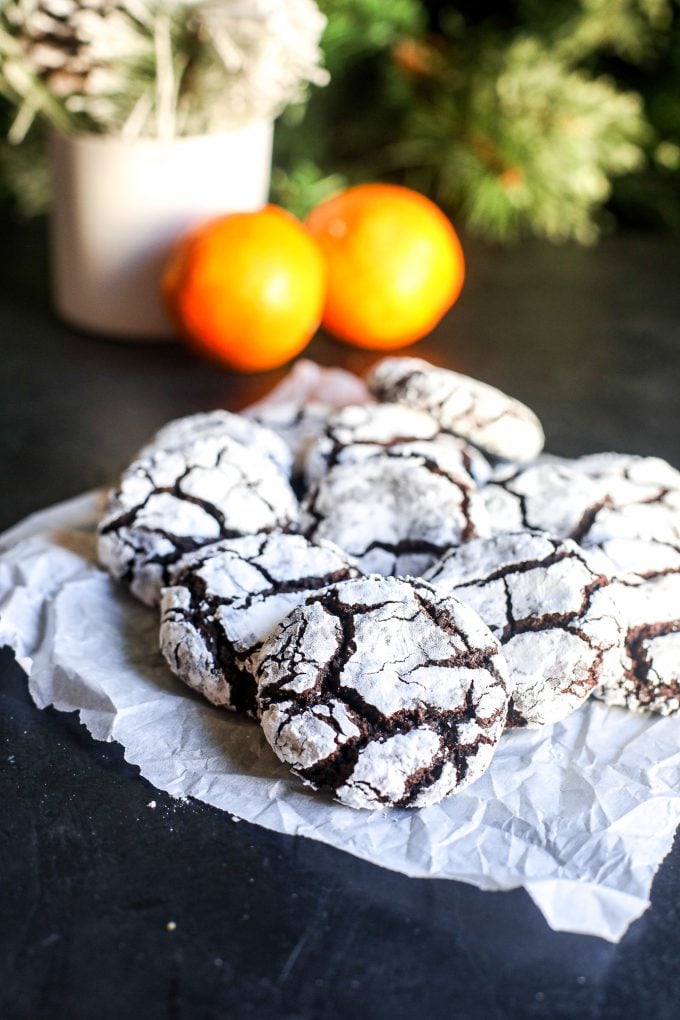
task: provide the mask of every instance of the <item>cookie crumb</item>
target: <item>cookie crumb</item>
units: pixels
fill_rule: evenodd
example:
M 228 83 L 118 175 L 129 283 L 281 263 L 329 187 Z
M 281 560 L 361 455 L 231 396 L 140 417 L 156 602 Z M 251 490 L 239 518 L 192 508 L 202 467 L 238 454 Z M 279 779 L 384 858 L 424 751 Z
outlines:
M 152 809 L 155 809 L 157 806 L 157 801 L 153 800 L 149 802 L 147 806 Z
M 166 931 L 170 932 L 174 932 L 175 931 L 177 927 L 176 922 L 172 921 L 168 921 L 166 925 Z

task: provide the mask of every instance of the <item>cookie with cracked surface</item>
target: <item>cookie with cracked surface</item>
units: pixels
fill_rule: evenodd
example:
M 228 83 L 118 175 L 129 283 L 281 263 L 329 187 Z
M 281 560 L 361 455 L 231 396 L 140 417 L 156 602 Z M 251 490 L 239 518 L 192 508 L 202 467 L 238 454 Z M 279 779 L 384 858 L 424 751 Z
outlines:
M 355 808 L 422 807 L 434 804 L 477 779 L 488 767 L 505 723 L 509 693 L 507 667 L 496 640 L 474 611 L 454 598 L 439 596 L 432 587 L 419 581 L 371 576 L 337 584 L 309 597 L 282 624 L 263 646 L 257 674 L 261 722 L 267 739 L 278 757 L 309 785 L 330 790 L 341 803 Z
M 269 458 L 287 475 L 291 474 L 293 459 L 292 453 L 285 441 L 272 430 L 242 415 L 234 414 L 222 409 L 194 414 L 170 421 L 157 432 L 149 443 L 139 451 L 138 457 L 143 457 L 158 450 L 177 451 L 201 439 L 212 439 L 219 440 L 223 438 L 233 440 Z
M 484 499 L 494 533 L 523 528 L 545 530 L 558 537 L 571 538 L 587 547 L 614 538 L 638 538 L 672 543 L 680 541 L 680 473 L 660 458 L 609 453 L 588 456 L 573 460 L 549 458 L 509 474 L 502 480 L 490 482 L 484 489 Z
M 623 669 L 609 676 L 595 694 L 609 705 L 625 707 L 634 711 L 655 713 L 666 716 L 680 714 L 680 549 L 672 544 L 626 540 L 603 543 L 598 552 L 598 568 L 607 570 L 607 562 L 614 580 L 612 587 L 616 594 L 620 618 L 625 624 Z
M 652 623 L 639 623 L 628 628 L 625 644 L 626 652 L 626 667 L 617 677 L 613 677 L 596 691 L 596 696 L 609 705 L 624 707 L 637 712 L 650 712 L 665 716 L 680 715 L 680 614 L 677 610 L 677 600 L 675 613 L 669 613 L 666 601 L 670 594 L 676 601 L 679 594 L 678 585 L 666 582 L 657 586 L 654 594 L 648 593 L 647 608 L 652 611 L 641 615 L 640 620 L 651 614 L 664 618 Z M 664 604 L 660 613 L 649 604 L 656 602 L 657 598 Z
M 456 596 L 474 609 L 500 641 L 515 685 L 508 715 L 508 727 L 535 727 L 557 722 L 578 708 L 605 678 L 619 675 L 622 661 L 624 629 L 618 617 L 617 607 L 609 592 L 609 578 L 597 572 L 584 551 L 573 541 L 555 539 L 543 533 L 522 531 L 474 541 L 451 551 L 426 574 L 426 579 L 440 591 Z
M 124 471 L 118 488 L 111 491 L 98 531 L 98 552 L 100 561 L 114 577 L 126 583 L 133 595 L 151 607 L 159 602 L 161 588 L 169 581 L 172 566 L 185 554 L 220 539 L 276 529 L 297 530 L 299 505 L 288 481 L 271 459 L 233 440 L 225 438 L 205 437 L 180 450 L 157 450 L 135 461 Z
M 332 415 L 323 432 L 311 446 L 305 460 L 305 478 L 308 485 L 315 483 L 333 467 L 341 463 L 358 463 L 380 454 L 392 457 L 406 457 L 420 454 L 431 457 L 445 470 L 456 473 L 463 471 L 471 475 L 478 484 L 484 484 L 490 474 L 490 465 L 478 450 L 459 438 L 442 432 L 434 418 L 428 413 L 397 404 L 375 404 L 350 405 Z
M 336 464 L 307 494 L 302 504 L 300 530 L 313 540 L 326 539 L 334 542 L 353 556 L 363 571 L 388 575 L 420 575 L 451 546 L 489 532 L 482 500 L 473 480 L 464 470 L 448 473 L 429 455 L 414 456 L 394 458 L 378 456 L 359 463 Z
M 287 446 L 293 459 L 293 473 L 297 476 L 301 475 L 309 448 L 323 431 L 333 410 L 329 404 L 314 401 L 309 403 L 285 402 L 268 405 L 244 412 L 248 419 L 258 423 L 276 434 Z
M 437 421 L 441 428 L 463 438 L 491 456 L 520 463 L 529 462 L 539 455 L 544 445 L 544 432 L 535 413 L 520 402 L 488 384 L 450 370 L 437 367 L 421 359 L 396 357 L 383 359 L 374 368 L 367 379 L 368 388 L 380 400 L 400 403 L 429 412 Z
M 161 601 L 160 648 L 172 671 L 181 679 L 216 705 L 254 715 L 256 687 L 252 669 L 262 643 L 282 620 L 311 593 L 338 581 L 359 576 L 359 570 L 342 550 L 330 543 L 313 544 L 301 535 L 273 532 L 217 542 L 181 559 L 174 569 L 171 585 L 163 590 Z

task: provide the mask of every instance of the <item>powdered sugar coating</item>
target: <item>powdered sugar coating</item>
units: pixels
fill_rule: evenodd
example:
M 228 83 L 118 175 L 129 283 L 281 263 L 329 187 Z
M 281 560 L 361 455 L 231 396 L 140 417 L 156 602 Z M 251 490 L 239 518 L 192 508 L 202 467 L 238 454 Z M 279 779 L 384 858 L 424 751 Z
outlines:
M 648 457 L 614 453 L 601 453 L 582 457 L 577 460 L 578 469 L 607 489 L 606 504 L 598 514 L 584 539 L 589 545 L 612 538 L 640 538 L 659 542 L 676 543 L 680 541 L 680 472 L 660 457 Z
M 151 606 L 158 603 L 162 586 L 169 580 L 171 568 L 182 555 L 220 539 L 276 529 L 296 530 L 300 508 L 290 485 L 280 470 L 269 458 L 228 438 L 205 437 L 179 450 L 157 450 L 133 462 L 123 474 L 118 488 L 111 491 L 99 530 L 98 552 L 100 560 L 116 579 L 123 580 L 138 599 Z
M 475 781 L 487 768 L 504 725 L 508 702 L 507 668 L 497 642 L 473 610 L 451 597 L 441 597 L 423 582 L 373 576 L 337 584 L 314 595 L 294 611 L 263 646 L 258 671 L 258 694 L 263 730 L 275 753 L 311 786 L 331 789 L 341 803 L 357 808 L 379 808 L 390 805 L 409 807 L 427 806 Z
M 598 569 L 608 570 L 614 581 L 611 587 L 616 597 L 619 617 L 625 625 L 623 669 L 609 676 L 595 694 L 609 704 L 643 712 L 652 712 L 664 715 L 680 715 L 680 547 L 667 543 L 639 540 L 612 540 L 602 544 L 595 552 Z
M 308 485 L 315 483 L 335 465 L 341 463 L 358 463 L 378 455 L 401 457 L 420 455 L 430 458 L 444 470 L 458 474 L 462 471 L 472 476 L 478 484 L 483 484 L 490 475 L 490 465 L 479 452 L 464 441 L 442 431 L 433 417 L 427 413 L 398 404 L 375 404 L 350 405 L 332 415 L 322 433 L 310 447 L 305 460 L 305 478 Z
M 589 561 L 595 564 L 598 570 L 612 579 L 627 585 L 637 585 L 665 574 L 680 573 L 680 544 L 635 538 L 613 538 L 588 546 Z
M 492 481 L 484 488 L 483 495 L 493 533 L 529 529 L 548 531 L 558 537 L 580 541 L 591 523 L 591 511 L 596 512 L 602 501 L 601 489 L 594 481 L 575 468 L 576 461 L 551 461 L 541 461 L 524 469 L 506 472 L 502 480 Z
M 293 459 L 293 470 L 296 475 L 302 473 L 308 450 L 325 428 L 329 417 L 333 410 L 330 405 L 322 402 L 314 401 L 308 403 L 286 402 L 267 405 L 245 412 L 249 419 L 260 424 L 276 434 L 287 446 Z
M 139 452 L 138 457 L 143 457 L 158 450 L 180 450 L 201 439 L 214 439 L 218 441 L 224 438 L 237 442 L 267 457 L 287 476 L 291 474 L 293 459 L 292 452 L 282 438 L 273 431 L 241 415 L 219 409 L 210 412 L 194 414 L 170 421 L 158 431 L 150 442 Z
M 543 429 L 536 415 L 526 406 L 495 388 L 480 381 L 447 369 L 439 368 L 420 358 L 385 358 L 377 364 L 367 379 L 368 389 L 381 400 L 401 403 L 429 412 L 437 421 L 441 428 L 461 437 L 493 456 L 521 463 L 533 460 L 542 450 L 544 443 Z
M 680 542 L 680 473 L 660 458 L 607 453 L 568 460 L 549 458 L 515 472 L 501 481 L 493 481 L 484 488 L 484 498 L 494 532 L 531 528 L 548 531 L 558 537 L 572 538 L 584 545 L 594 545 L 613 538 L 635 538 L 671 542 Z
M 604 678 L 621 674 L 623 628 L 608 590 L 609 580 L 595 570 L 586 553 L 570 540 L 556 540 L 544 533 L 522 531 L 474 541 L 451 551 L 425 575 L 440 592 L 454 595 L 475 609 L 501 643 L 515 686 L 508 717 L 508 725 L 534 727 L 559 721 L 580 706 Z
M 251 671 L 262 643 L 279 623 L 311 593 L 332 583 L 358 576 L 359 572 L 348 556 L 330 543 L 313 544 L 300 535 L 275 532 L 221 541 L 181 559 L 173 571 L 172 584 L 163 590 L 161 604 L 160 648 L 172 672 L 214 704 L 255 715 L 256 686 Z
M 471 477 L 463 470 L 448 475 L 430 456 L 415 455 L 408 457 L 391 458 L 381 455 L 359 463 L 336 464 L 307 494 L 302 504 L 301 531 L 314 540 L 327 539 L 339 545 L 354 557 L 365 572 L 419 576 L 451 546 L 488 532 L 488 524 L 482 500 Z

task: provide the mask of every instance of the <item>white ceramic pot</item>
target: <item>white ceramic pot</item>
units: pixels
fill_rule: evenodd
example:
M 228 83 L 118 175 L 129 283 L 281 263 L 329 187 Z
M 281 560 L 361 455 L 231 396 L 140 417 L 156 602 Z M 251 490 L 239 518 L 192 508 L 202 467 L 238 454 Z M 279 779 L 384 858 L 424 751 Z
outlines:
M 188 228 L 210 216 L 228 212 L 259 209 L 267 200 L 271 168 L 272 122 L 260 120 L 234 132 L 164 142 L 148 139 L 126 142 L 117 138 L 93 135 L 52 135 L 51 150 L 55 195 L 51 220 L 51 268 L 53 299 L 58 314 L 80 329 L 128 339 L 166 339 L 175 333 L 160 299 L 159 285 L 166 257 L 174 241 Z

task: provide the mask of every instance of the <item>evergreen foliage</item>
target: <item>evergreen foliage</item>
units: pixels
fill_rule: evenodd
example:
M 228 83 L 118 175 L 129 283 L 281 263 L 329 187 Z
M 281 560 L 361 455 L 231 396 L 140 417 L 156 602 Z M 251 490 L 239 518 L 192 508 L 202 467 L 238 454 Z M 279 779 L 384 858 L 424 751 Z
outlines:
M 441 203 L 457 223 L 490 240 L 506 242 L 531 233 L 557 241 L 591 242 L 614 218 L 680 230 L 680 30 L 677 0 L 507 0 L 494 3 L 468 0 L 318 0 L 328 22 L 321 42 L 331 79 L 329 86 L 312 90 L 307 103 L 289 106 L 277 124 L 273 197 L 300 215 L 344 184 L 373 179 L 394 180 L 422 190 Z M 35 167 L 41 139 L 32 131 L 25 145 L 3 158 L 4 167 L 27 206 L 36 208 L 40 194 L 38 173 L 22 170 L 27 156 Z
M 294 133 L 283 126 L 278 138 L 276 193 L 301 213 L 343 179 L 349 182 L 377 178 L 397 180 L 428 193 L 471 231 L 494 241 L 508 242 L 528 233 L 558 241 L 592 242 L 611 220 L 606 202 L 624 216 L 680 227 L 680 110 L 675 99 L 680 85 L 680 34 L 673 0 L 517 0 L 513 3 L 419 3 L 415 0 L 382 5 L 372 0 L 321 2 L 330 20 L 322 42 L 334 81 L 326 93 L 315 93 Z M 378 7 L 382 15 L 370 48 L 365 25 Z M 353 8 L 353 18 L 335 22 L 335 8 Z

